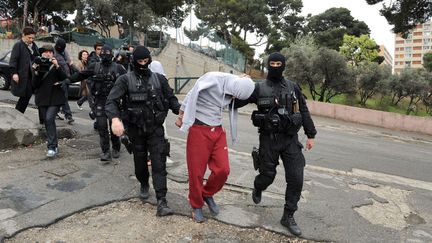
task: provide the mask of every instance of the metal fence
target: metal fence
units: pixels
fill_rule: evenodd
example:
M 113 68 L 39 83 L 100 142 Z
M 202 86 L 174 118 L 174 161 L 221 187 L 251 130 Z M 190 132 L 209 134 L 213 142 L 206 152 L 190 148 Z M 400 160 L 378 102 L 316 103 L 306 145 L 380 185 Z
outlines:
M 238 70 L 244 70 L 245 66 L 245 56 L 221 38 L 217 36 L 213 36 L 211 39 L 201 36 L 199 41 L 191 42 L 186 45 L 194 50 L 202 53 L 206 55 L 219 60 L 226 64 L 231 66 Z M 203 44 L 203 39 L 205 39 L 205 44 Z

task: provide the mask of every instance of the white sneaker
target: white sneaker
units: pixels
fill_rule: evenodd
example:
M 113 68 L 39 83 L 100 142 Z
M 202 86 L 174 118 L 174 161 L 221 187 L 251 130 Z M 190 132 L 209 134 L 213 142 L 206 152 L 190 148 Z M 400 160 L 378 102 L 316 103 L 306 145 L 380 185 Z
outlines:
M 77 107 L 79 110 L 83 110 L 82 105 L 81 107 L 78 103 L 77 106 Z
M 48 149 L 47 156 L 48 157 L 53 157 L 58 154 L 58 149 L 56 148 L 54 149 Z

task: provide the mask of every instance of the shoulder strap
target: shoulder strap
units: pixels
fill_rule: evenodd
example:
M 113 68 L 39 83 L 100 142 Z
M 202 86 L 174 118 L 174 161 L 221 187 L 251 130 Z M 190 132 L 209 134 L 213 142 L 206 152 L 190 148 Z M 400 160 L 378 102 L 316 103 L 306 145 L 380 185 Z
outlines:
M 156 89 L 160 89 L 161 87 L 160 81 L 158 75 L 155 73 L 153 71 L 149 79 L 149 83 L 151 83 L 155 88 Z
M 94 73 L 95 75 L 100 73 L 100 66 L 101 68 L 100 62 L 96 62 L 94 68 Z
M 284 80 L 287 85 L 288 89 L 290 93 L 293 92 L 294 92 L 294 83 L 292 81 L 285 79 Z

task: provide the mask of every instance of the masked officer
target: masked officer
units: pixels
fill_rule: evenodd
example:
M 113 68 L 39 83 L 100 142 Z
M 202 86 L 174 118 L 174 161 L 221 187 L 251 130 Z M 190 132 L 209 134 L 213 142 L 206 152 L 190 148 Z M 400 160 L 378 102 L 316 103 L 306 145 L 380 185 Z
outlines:
M 302 144 L 298 141 L 298 137 L 297 133 L 302 125 L 308 138 L 306 144 L 307 151 L 312 148 L 314 144 L 314 138 L 317 133 L 314 124 L 307 107 L 305 99 L 298 85 L 291 81 L 284 79 L 283 74 L 285 67 L 285 57 L 279 53 L 273 53 L 269 56 L 268 63 L 268 72 L 267 79 L 256 84 L 255 89 L 250 98 L 246 101 L 236 100 L 235 107 L 241 107 L 248 103 L 256 103 L 258 109 L 252 113 L 252 121 L 254 126 L 258 127 L 259 137 L 259 152 L 255 151 L 252 153 L 254 158 L 254 166 L 259 170 L 259 174 L 255 177 L 252 198 L 257 205 L 261 200 L 262 193 L 275 179 L 279 156 L 281 157 L 285 170 L 286 187 L 284 211 L 281 221 L 281 224 L 287 227 L 290 232 L 295 235 L 301 235 L 301 231 L 295 221 L 293 216 L 297 208 L 297 204 L 300 198 L 303 184 L 303 175 L 305 163 L 305 159 L 302 153 Z
M 114 158 L 119 158 L 120 154 L 120 139 L 109 129 L 108 122 L 110 126 L 112 121 L 108 121 L 105 111 L 105 105 L 108 95 L 116 80 L 119 76 L 126 73 L 126 70 L 120 65 L 112 61 L 113 55 L 111 47 L 107 45 L 103 45 L 100 55 L 101 62 L 94 62 L 87 67 L 87 69 L 76 74 L 70 79 L 74 82 L 83 80 L 91 77 L 92 81 L 91 93 L 94 98 L 94 102 L 92 111 L 96 118 L 97 125 L 97 129 L 99 133 L 102 152 L 100 156 L 101 161 L 110 161 L 112 156 Z M 110 151 L 110 138 L 112 143 L 112 155 Z
M 128 126 L 127 134 L 129 135 L 133 148 L 132 149 L 134 157 L 135 171 L 136 176 L 141 185 L 140 197 L 146 200 L 149 196 L 149 173 L 147 163 L 147 151 L 150 155 L 153 186 L 156 192 L 157 204 L 157 216 L 163 216 L 171 214 L 172 210 L 168 207 L 166 198 L 167 188 L 167 184 L 166 157 L 169 153 L 169 142 L 165 139 L 163 124 L 169 108 L 177 115 L 181 106 L 178 101 L 169 85 L 167 80 L 163 75 L 151 72 L 148 65 L 152 62 L 149 50 L 143 46 L 138 46 L 133 53 L 133 59 L 134 71 L 121 76 L 116 82 L 108 97 L 105 109 L 109 118 L 112 119 L 112 129 L 114 133 L 119 136 L 123 135 L 124 131 L 124 127 L 121 118 L 122 111 L 126 110 Z

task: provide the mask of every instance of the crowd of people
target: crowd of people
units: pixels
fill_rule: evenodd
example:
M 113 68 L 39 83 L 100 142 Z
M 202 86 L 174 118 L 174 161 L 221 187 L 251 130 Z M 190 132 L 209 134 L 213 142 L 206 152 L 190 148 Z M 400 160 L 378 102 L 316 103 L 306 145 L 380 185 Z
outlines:
M 66 44 L 61 38 L 52 46 L 47 44 L 38 49 L 33 41 L 35 32 L 27 26 L 22 32 L 22 39 L 14 45 L 10 61 L 12 69 L 12 93 L 19 98 L 16 109 L 24 114 L 31 96 L 35 93 L 35 102 L 39 109 L 40 123 L 44 124 L 47 132 L 47 157 L 54 157 L 59 153 L 55 117 L 61 109 L 69 125 L 74 123 L 67 98 L 67 86 L 72 82 L 81 81 L 81 98 L 76 102 L 80 109 L 86 100 L 91 108 L 90 117 L 95 120 L 95 126 L 98 130 L 101 150 L 100 161 L 109 161 L 120 156 L 121 141 L 133 156 L 136 177 L 140 184 L 139 198 L 148 199 L 150 195 L 150 175 L 157 200 L 157 217 L 173 214 L 166 198 L 168 189 L 166 163 L 170 150 L 170 145 L 166 135 L 164 124 L 169 110 L 178 115 L 174 123 L 182 131 L 187 132 L 186 159 L 189 178 L 189 199 L 193 220 L 200 223 L 206 220 L 202 208 L 206 203 L 213 215 L 219 214 L 220 209 L 213 196 L 222 189 L 230 173 L 226 132 L 222 124 L 223 109 L 229 108 L 231 138 L 234 145 L 237 135 L 237 109 L 249 103 L 257 104 L 257 108 L 252 114 L 252 124 L 258 128 L 259 138 L 259 148 L 253 151 L 254 166 L 258 173 L 254 181 L 252 200 L 258 205 L 262 199 L 262 193 L 274 181 L 279 158 L 281 158 L 285 169 L 286 187 L 284 211 L 280 223 L 295 235 L 301 235 L 301 231 L 294 218 L 302 190 L 305 159 L 302 153 L 303 146 L 298 139 L 298 131 L 302 126 L 307 137 L 306 150 L 313 149 L 316 130 L 308 110 L 305 98 L 297 84 L 284 78 L 285 58 L 281 53 L 274 53 L 269 56 L 267 68 L 268 72 L 266 80 L 254 83 L 249 76 L 217 72 L 210 72 L 201 76 L 180 104 L 168 82 L 160 62 L 154 61 L 149 50 L 141 45 L 130 47 L 128 51 L 115 56 L 111 47 L 102 43 L 95 43 L 92 53 L 81 50 L 78 55 L 79 63 L 73 64 L 65 48 Z M 203 180 L 207 167 L 211 172 L 208 178 Z

